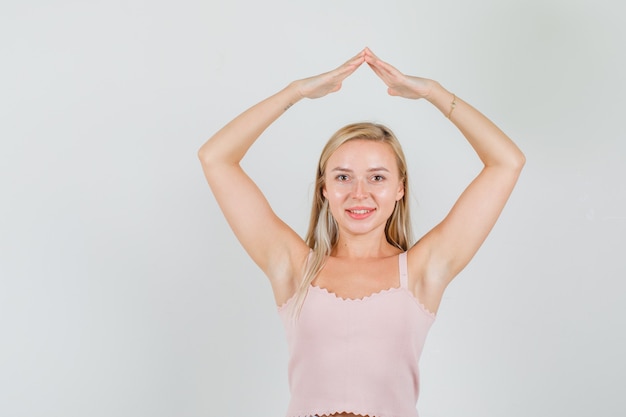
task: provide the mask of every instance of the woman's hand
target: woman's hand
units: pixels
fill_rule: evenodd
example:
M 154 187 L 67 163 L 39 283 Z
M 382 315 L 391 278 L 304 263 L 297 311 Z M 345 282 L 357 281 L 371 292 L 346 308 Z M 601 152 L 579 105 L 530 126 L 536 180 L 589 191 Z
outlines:
M 391 65 L 379 59 L 369 48 L 365 48 L 365 60 L 370 67 L 383 81 L 388 87 L 388 93 L 393 96 L 400 96 L 406 98 L 413 99 L 428 98 L 431 90 L 435 82 L 429 79 L 405 75 Z
M 342 82 L 356 70 L 365 60 L 365 49 L 358 54 L 337 68 L 331 71 L 315 76 L 300 80 L 294 81 L 293 84 L 297 89 L 301 97 L 311 98 L 309 99 L 319 98 L 331 93 L 338 91 L 342 87 Z

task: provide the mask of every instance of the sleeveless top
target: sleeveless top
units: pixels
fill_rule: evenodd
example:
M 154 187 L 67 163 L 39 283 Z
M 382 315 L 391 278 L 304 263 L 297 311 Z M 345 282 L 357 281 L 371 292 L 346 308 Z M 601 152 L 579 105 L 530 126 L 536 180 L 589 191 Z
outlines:
M 400 286 L 381 291 L 361 299 L 344 299 L 319 287 L 310 285 L 298 319 L 293 319 L 290 307 L 294 301 L 295 296 L 277 309 L 285 328 L 290 357 L 288 365 L 288 373 L 291 396 L 287 417 L 298 417 L 346 412 L 374 417 L 418 417 L 416 406 L 419 390 L 419 376 L 418 363 L 427 334 L 435 318 L 413 295 L 407 288 L 407 252 L 399 254 Z

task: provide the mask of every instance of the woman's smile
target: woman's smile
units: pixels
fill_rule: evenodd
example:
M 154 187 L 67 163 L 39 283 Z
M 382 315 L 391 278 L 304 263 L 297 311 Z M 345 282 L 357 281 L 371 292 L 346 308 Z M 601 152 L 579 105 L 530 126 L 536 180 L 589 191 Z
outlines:
M 367 218 L 374 213 L 376 209 L 374 208 L 369 208 L 353 207 L 355 208 L 346 209 L 346 213 L 352 218 L 357 220 L 361 220 Z

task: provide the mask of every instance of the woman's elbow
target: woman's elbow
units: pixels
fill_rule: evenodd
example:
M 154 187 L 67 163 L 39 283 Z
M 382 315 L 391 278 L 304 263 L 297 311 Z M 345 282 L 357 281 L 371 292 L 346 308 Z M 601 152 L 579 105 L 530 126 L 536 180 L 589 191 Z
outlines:
M 516 171 L 521 172 L 526 162 L 526 158 L 524 153 L 520 150 L 518 149 L 517 155 L 516 155 L 514 159 L 513 157 L 512 166 Z
M 202 145 L 197 152 L 198 157 L 200 161 L 203 166 L 210 165 L 212 160 L 215 158 L 215 152 L 213 152 L 210 142 L 208 142 Z

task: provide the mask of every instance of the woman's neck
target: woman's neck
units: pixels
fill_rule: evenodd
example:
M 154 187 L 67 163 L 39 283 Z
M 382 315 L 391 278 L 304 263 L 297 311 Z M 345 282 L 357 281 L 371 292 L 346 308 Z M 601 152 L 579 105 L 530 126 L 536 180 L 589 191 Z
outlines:
M 387 242 L 385 236 L 380 239 L 376 239 L 361 237 L 341 237 L 341 236 L 331 252 L 331 256 L 339 258 L 358 259 L 362 259 L 383 258 L 399 254 L 401 250 Z

